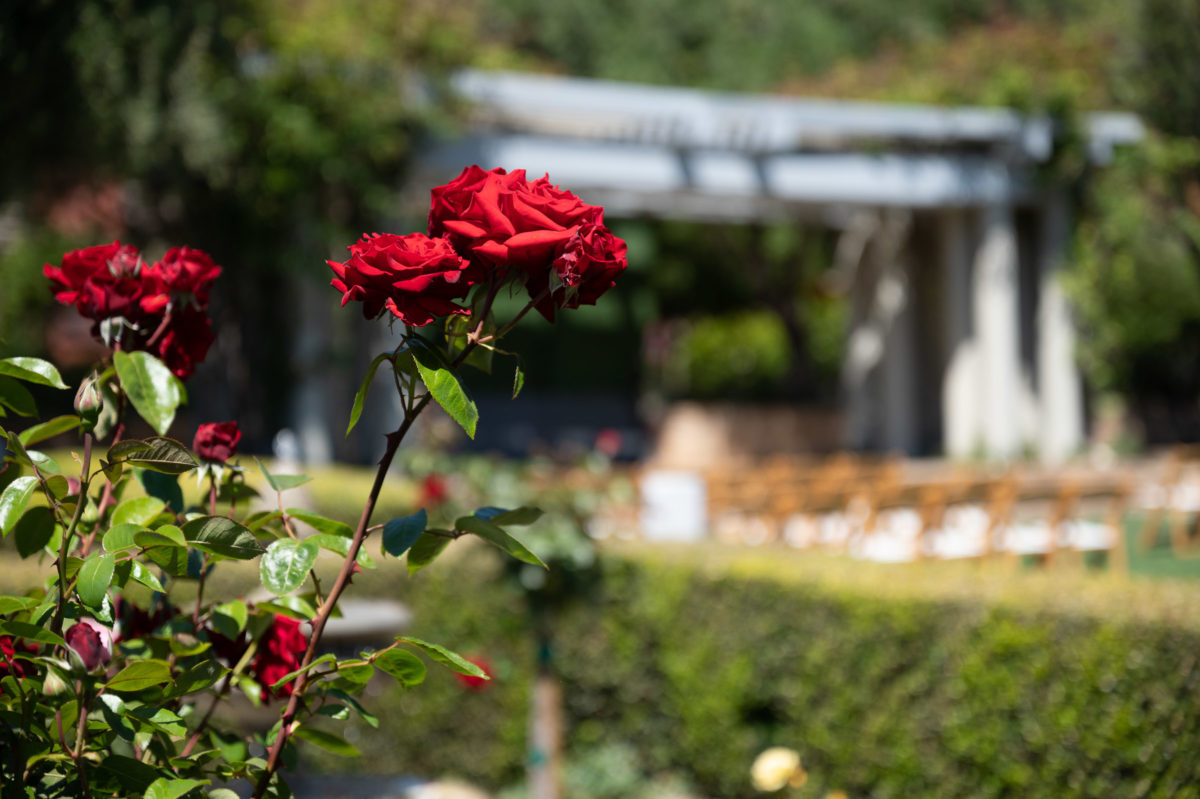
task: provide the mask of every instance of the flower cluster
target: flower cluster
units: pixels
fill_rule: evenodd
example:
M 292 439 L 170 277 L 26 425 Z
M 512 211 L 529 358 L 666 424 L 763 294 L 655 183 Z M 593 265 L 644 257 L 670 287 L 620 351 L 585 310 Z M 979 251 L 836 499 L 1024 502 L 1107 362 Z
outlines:
M 468 312 L 453 301 L 465 298 L 473 285 L 487 283 L 494 285 L 510 278 L 522 282 L 539 311 L 552 322 L 556 309 L 595 303 L 627 266 L 626 244 L 603 225 L 603 208 L 582 202 L 578 197 L 551 184 L 547 176 L 529 182 L 523 170 L 484 169 L 470 165 L 456 180 L 432 190 L 427 235 L 367 234 L 350 248 L 351 258 L 343 263 L 328 261 L 335 275 L 331 285 L 343 293 L 342 304 L 361 300 L 365 317 L 374 318 L 386 309 L 409 326 L 425 326 L 436 317 Z
M 187 247 L 172 248 L 159 262 L 147 265 L 134 247 L 115 241 L 111 244 L 94 246 L 65 253 L 60 266 L 45 264 L 42 272 L 51 280 L 58 302 L 75 306 L 80 314 L 94 322 L 93 334 L 110 345 L 127 350 L 146 350 L 157 356 L 180 378 L 186 378 L 204 358 L 214 338 L 207 315 L 211 284 L 222 271 L 205 252 Z

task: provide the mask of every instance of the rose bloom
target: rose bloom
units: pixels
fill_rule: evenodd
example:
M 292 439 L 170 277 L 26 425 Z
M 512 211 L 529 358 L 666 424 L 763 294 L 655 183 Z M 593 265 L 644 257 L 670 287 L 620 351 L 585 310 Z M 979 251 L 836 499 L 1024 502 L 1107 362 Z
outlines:
M 38 650 L 38 646 L 22 641 L 15 641 L 9 636 L 0 636 L 0 677 L 10 674 L 19 679 L 33 673 L 32 667 L 28 664 L 16 659 L 16 655 L 20 652 L 35 654 Z
M 199 425 L 193 444 L 193 449 L 202 460 L 224 463 L 237 452 L 237 446 L 241 439 L 242 434 L 235 421 L 218 423 L 207 423 Z
M 394 234 L 367 234 L 349 248 L 352 257 L 343 263 L 327 261 L 335 276 L 330 285 L 343 293 L 342 306 L 351 301 L 362 301 L 364 318 L 373 319 L 386 309 L 406 324 L 419 327 L 430 324 L 436 317 L 467 312 L 452 301 L 466 296 L 472 284 L 466 273 L 468 262 L 458 255 L 447 240 L 417 233 L 402 236 Z
M 67 644 L 78 656 L 86 671 L 93 672 L 107 665 L 112 658 L 113 642 L 111 630 L 93 619 L 83 618 L 65 632 L 64 636 Z
M 556 308 L 577 308 L 580 304 L 594 305 L 599 297 L 615 285 L 616 278 L 627 268 L 627 244 L 601 225 L 589 224 L 580 227 L 565 243 L 561 252 L 553 262 L 551 268 L 564 286 L 538 303 L 537 309 L 548 321 L 553 321 Z M 531 296 L 538 297 L 549 284 L 551 269 L 528 276 L 526 283 Z
M 755 789 L 761 792 L 773 792 L 781 790 L 786 786 L 799 787 L 806 781 L 807 775 L 802 767 L 799 754 L 794 750 L 784 747 L 772 747 L 763 751 L 755 760 L 751 769 L 751 778 Z
M 509 173 L 501 168 L 485 171 L 474 165 L 466 168 L 458 178 L 432 190 L 429 235 L 446 235 L 460 252 L 481 267 L 519 267 L 531 274 L 544 271 L 581 224 L 602 222 L 603 208 L 583 203 L 578 197 L 551 184 L 547 175 L 531 183 L 526 180 L 524 169 Z
M 272 624 L 264 633 L 259 642 L 259 647 L 251 666 L 251 673 L 262 688 L 265 697 L 271 694 L 270 687 L 273 683 L 300 667 L 300 661 L 307 647 L 307 642 L 300 628 L 300 622 L 288 617 L 276 615 Z M 293 692 L 294 682 L 289 682 L 274 692 L 277 697 L 290 696 Z
M 148 351 L 160 358 L 177 377 L 187 378 L 205 357 L 213 339 L 206 309 L 212 283 L 222 271 L 205 252 L 190 248 L 173 248 L 157 263 L 147 266 L 136 249 L 116 241 L 111 244 L 90 247 L 65 253 L 61 266 L 45 264 L 42 272 L 50 279 L 57 301 L 74 306 L 81 315 L 94 321 L 92 334 L 100 340 L 101 322 L 119 317 L 126 322 L 120 343 L 123 349 Z
M 468 690 L 475 691 L 483 691 L 490 687 L 493 670 L 490 662 L 481 657 L 473 656 L 467 656 L 465 659 L 477 666 L 487 675 L 487 678 L 455 672 L 455 678 L 462 686 Z

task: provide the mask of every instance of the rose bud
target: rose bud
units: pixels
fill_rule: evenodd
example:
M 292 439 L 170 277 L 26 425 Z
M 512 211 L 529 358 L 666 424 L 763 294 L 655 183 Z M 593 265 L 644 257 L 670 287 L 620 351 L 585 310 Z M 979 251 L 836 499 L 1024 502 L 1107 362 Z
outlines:
M 112 632 L 107 628 L 89 617 L 80 620 L 65 633 L 65 639 L 72 652 L 76 655 L 86 671 L 93 672 L 106 666 L 111 660 L 113 648 Z
M 98 387 L 98 377 L 94 372 L 81 383 L 74 400 L 74 408 L 81 418 L 84 429 L 90 431 L 95 428 L 102 406 L 102 397 Z
M 224 463 L 237 452 L 237 447 L 242 435 L 235 421 L 201 424 L 198 428 L 193 444 L 193 448 L 198 456 L 203 460 L 213 462 Z
M 52 669 L 48 669 L 43 684 L 42 690 L 45 695 L 50 696 L 55 696 L 59 694 L 67 688 L 66 682 Z

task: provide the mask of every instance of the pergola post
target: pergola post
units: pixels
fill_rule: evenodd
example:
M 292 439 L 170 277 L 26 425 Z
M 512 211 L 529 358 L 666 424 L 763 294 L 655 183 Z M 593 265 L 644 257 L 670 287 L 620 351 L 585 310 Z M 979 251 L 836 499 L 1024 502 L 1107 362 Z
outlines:
M 981 406 L 977 341 L 972 337 L 971 322 L 972 299 L 971 288 L 971 251 L 967 210 L 952 207 L 939 215 L 939 257 L 944 289 L 942 315 L 945 346 L 945 369 L 942 381 L 943 445 L 946 456 L 958 459 L 967 459 L 982 445 Z
M 983 206 L 979 213 L 978 240 L 973 267 L 972 303 L 979 354 L 978 385 L 982 395 L 979 405 L 982 412 L 982 443 L 988 457 L 1005 459 L 1017 456 L 1022 445 L 1020 430 L 1020 366 L 1017 243 L 1012 207 L 1006 204 L 994 203 Z

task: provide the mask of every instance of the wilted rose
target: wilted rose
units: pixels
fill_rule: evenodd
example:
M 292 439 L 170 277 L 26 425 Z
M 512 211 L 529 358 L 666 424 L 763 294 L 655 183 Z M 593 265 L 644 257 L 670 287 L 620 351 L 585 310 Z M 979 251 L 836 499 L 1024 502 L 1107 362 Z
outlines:
M 376 318 L 386 309 L 409 326 L 426 326 L 436 317 L 467 312 L 452 301 L 465 297 L 472 285 L 466 273 L 468 262 L 458 255 L 447 240 L 417 233 L 403 236 L 392 234 L 367 234 L 349 248 L 352 257 L 343 263 L 327 261 L 335 276 L 330 285 L 343 293 L 342 306 L 351 301 L 362 301 L 364 318 Z
M 113 648 L 113 640 L 111 630 L 93 619 L 83 618 L 65 632 L 65 637 L 68 646 L 78 657 L 86 671 L 93 672 L 107 665 L 111 660 Z
M 223 463 L 236 454 L 242 434 L 235 421 L 218 423 L 207 423 L 199 425 L 193 443 L 193 449 L 201 459 Z

